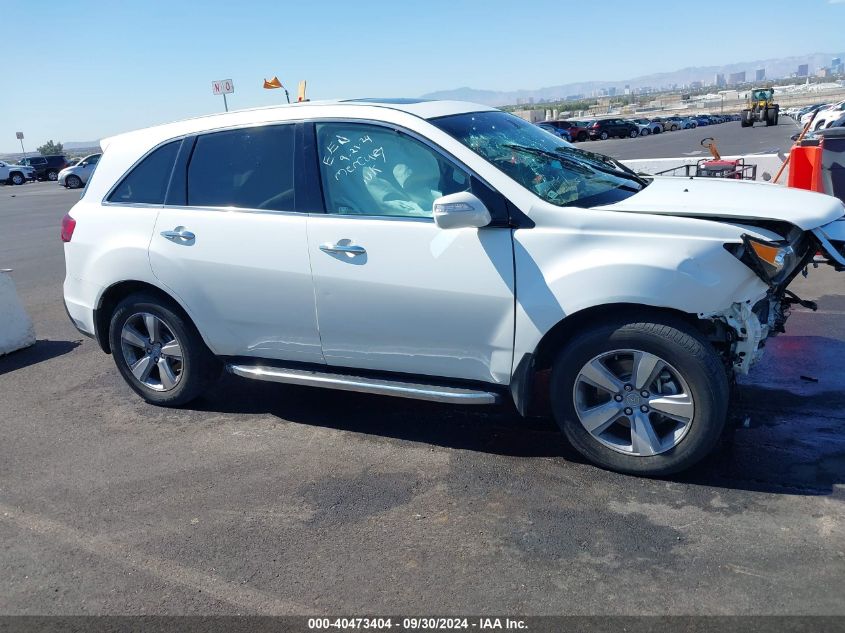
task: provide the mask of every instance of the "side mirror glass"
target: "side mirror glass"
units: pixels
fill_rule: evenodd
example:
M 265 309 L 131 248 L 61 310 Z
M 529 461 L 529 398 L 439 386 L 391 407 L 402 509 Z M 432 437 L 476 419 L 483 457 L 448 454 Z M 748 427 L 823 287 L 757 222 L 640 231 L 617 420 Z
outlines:
M 90 164 L 87 162 L 82 162 L 81 165 L 81 167 L 86 167 Z
M 433 214 L 436 225 L 442 229 L 473 228 L 479 228 L 489 225 L 492 220 L 489 210 L 476 196 L 469 192 L 460 192 L 437 198 L 433 204 Z

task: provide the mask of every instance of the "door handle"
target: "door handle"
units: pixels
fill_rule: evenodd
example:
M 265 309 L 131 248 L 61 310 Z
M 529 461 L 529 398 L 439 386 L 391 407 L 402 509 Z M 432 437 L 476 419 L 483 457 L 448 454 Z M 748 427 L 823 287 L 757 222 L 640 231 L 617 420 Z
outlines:
M 174 242 L 181 241 L 186 242 L 195 240 L 195 234 L 187 230 L 183 227 L 176 227 L 174 230 L 162 231 L 160 235 Z
M 351 244 L 342 244 L 338 243 L 334 244 L 327 243 L 319 246 L 320 250 L 329 253 L 346 253 L 352 255 L 359 255 L 366 254 L 366 251 L 363 247 Z

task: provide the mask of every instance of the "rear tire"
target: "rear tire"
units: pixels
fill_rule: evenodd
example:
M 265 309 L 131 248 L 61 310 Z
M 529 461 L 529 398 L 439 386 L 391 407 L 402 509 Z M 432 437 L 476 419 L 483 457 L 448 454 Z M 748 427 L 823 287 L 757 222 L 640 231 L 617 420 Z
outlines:
M 606 131 L 602 131 L 599 136 L 600 140 L 607 140 L 609 137 L 608 133 Z
M 577 141 L 582 142 L 587 141 L 589 137 L 587 133 L 585 132 L 580 132 L 577 136 Z
M 109 336 L 112 353 L 117 368 L 129 386 L 147 402 L 161 406 L 174 407 L 188 403 L 202 394 L 211 383 L 219 377 L 221 364 L 207 347 L 195 327 L 181 310 L 169 301 L 148 293 L 136 293 L 127 297 L 118 304 L 111 318 Z
M 630 138 L 634 138 L 638 137 L 640 133 L 639 132 L 638 130 L 631 130 L 628 135 Z
M 672 125 L 670 129 L 672 131 L 677 131 L 678 129 L 677 125 Z
M 605 468 L 635 475 L 665 476 L 688 468 L 708 455 L 718 443 L 725 425 L 729 395 L 728 379 L 722 362 L 712 345 L 684 321 L 667 315 L 644 312 L 629 319 L 622 318 L 600 324 L 580 335 L 561 350 L 554 364 L 550 384 L 552 409 L 556 421 L 575 449 L 592 462 Z M 613 389 L 599 387 L 590 377 L 598 377 Z M 638 359 L 641 372 L 630 375 Z M 673 417 L 665 417 L 661 411 L 673 411 Z M 613 380 L 604 378 L 602 367 Z M 685 422 L 678 420 L 688 414 Z

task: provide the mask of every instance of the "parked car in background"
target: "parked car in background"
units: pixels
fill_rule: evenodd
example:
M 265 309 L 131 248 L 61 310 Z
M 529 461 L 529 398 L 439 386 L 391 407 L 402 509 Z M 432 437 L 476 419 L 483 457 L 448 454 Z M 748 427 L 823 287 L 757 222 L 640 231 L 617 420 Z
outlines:
M 632 122 L 638 126 L 640 130 L 640 134 L 643 136 L 662 133 L 663 127 L 660 122 L 651 121 L 646 118 L 641 118 L 639 119 L 633 119 Z
M 65 259 L 64 302 L 73 325 L 98 341 L 130 388 L 146 401 L 161 406 L 183 406 L 211 388 L 223 369 L 243 378 L 471 405 L 511 401 L 522 415 L 547 406 L 573 446 L 588 460 L 618 471 L 658 477 L 687 468 L 710 454 L 723 435 L 733 377 L 748 373 L 768 337 L 782 330 L 789 313 L 788 285 L 816 253 L 845 266 L 845 206 L 838 199 L 812 192 L 719 178 L 643 178 L 613 159 L 572 147 L 516 116 L 480 105 L 453 101 L 352 101 L 276 107 L 212 115 L 128 133 L 102 142 L 108 147 L 82 197 L 61 220 Z
M 635 138 L 640 135 L 640 129 L 635 123 L 618 118 L 612 118 L 594 121 L 587 128 L 591 140 L 604 140 L 612 137 L 627 138 Z
M 661 117 L 654 117 L 650 119 L 650 120 L 661 125 L 661 131 L 665 131 L 665 122 L 663 118 Z
M 665 131 L 675 131 L 683 129 L 683 119 L 678 116 L 669 116 L 664 121 L 664 127 Z
M 539 127 L 563 139 L 568 142 L 571 142 L 572 139 L 568 130 L 551 125 L 547 122 L 540 122 L 535 124 Z
M 576 141 L 581 142 L 589 140 L 589 133 L 587 128 L 588 124 L 582 121 L 564 120 L 554 120 L 550 121 L 544 121 L 543 123 L 553 126 L 556 128 L 566 130 L 569 134 L 572 142 Z
M 28 157 L 21 160 L 20 164 L 32 167 L 35 171 L 37 180 L 49 180 L 53 181 L 57 180 L 58 174 L 60 171 L 68 166 L 68 162 L 65 156 L 61 155 L 51 155 L 49 156 L 44 156 Z
M 818 111 L 814 120 L 813 121 L 813 130 L 819 130 L 827 127 L 841 116 L 845 111 L 845 100 L 831 105 Z
M 74 189 L 82 187 L 85 185 L 93 172 L 101 156 L 99 153 L 87 156 L 83 158 L 75 165 L 66 168 L 59 172 L 57 180 L 59 184 L 70 189 Z
M 35 169 L 29 166 L 9 163 L 5 161 L 0 161 L 0 182 L 12 185 L 21 185 L 28 181 L 35 180 Z
M 818 116 L 817 112 L 826 108 L 832 104 L 817 104 L 807 109 L 801 116 L 800 120 L 800 124 L 803 126 L 807 125 L 811 120 L 815 121 L 813 118 L 814 115 Z
M 696 118 L 691 116 L 689 117 L 684 117 L 682 120 L 682 129 L 695 129 L 698 125 Z

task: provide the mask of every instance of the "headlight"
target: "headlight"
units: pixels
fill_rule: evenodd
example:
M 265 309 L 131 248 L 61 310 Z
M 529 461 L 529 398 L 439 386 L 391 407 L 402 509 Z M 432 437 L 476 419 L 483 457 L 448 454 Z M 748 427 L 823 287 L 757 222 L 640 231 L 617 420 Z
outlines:
M 777 277 L 783 270 L 792 268 L 796 263 L 797 258 L 794 250 L 791 245 L 778 245 L 766 243 L 749 237 L 746 237 L 746 243 L 757 257 L 767 269 L 770 274 L 770 278 Z
M 727 250 L 752 269 L 762 279 L 771 285 L 778 283 L 794 271 L 799 264 L 801 259 L 794 244 L 787 241 L 771 242 L 752 237 L 747 235 L 742 235 L 742 245 L 736 244 L 726 245 Z

